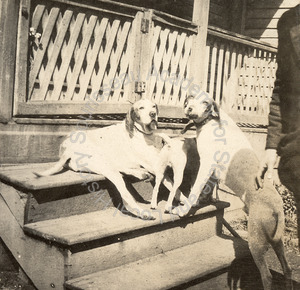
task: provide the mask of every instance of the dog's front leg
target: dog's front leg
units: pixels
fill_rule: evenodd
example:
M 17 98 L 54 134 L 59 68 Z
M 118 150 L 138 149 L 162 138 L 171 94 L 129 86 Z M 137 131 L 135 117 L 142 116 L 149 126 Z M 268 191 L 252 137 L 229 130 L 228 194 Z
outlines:
M 121 173 L 114 169 L 109 166 L 109 161 L 104 158 L 101 160 L 90 160 L 88 167 L 90 170 L 92 172 L 104 175 L 108 179 L 115 185 L 121 196 L 126 205 L 127 210 L 143 219 L 155 219 L 149 210 L 145 210 L 138 205 L 126 186 Z

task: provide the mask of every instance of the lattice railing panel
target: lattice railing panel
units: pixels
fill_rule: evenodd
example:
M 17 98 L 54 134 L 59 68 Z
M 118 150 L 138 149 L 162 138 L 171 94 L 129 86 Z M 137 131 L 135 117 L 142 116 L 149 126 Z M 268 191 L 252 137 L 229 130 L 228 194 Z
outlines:
M 79 12 L 71 6 L 66 7 L 62 6 L 56 7 L 52 5 L 37 5 L 32 16 L 32 26 L 41 34 L 40 45 L 32 48 L 28 92 L 28 101 L 43 101 L 80 102 L 91 96 L 107 101 L 116 102 L 127 99 L 128 89 L 125 82 L 128 77 L 131 48 L 129 44 L 132 42 L 132 19 L 112 17 L 106 14 L 83 9 Z
M 276 61 L 276 54 L 273 50 L 269 50 L 252 45 L 248 45 L 244 42 L 240 42 L 237 40 L 222 38 L 209 35 L 207 42 L 207 57 L 208 61 L 207 74 L 207 90 L 222 107 L 232 115 L 241 116 L 248 116 L 247 122 L 260 123 L 267 124 L 267 117 L 271 98 L 275 80 L 275 74 L 277 66 Z
M 187 84 L 191 78 L 191 74 L 190 65 L 193 37 L 192 33 L 161 26 L 161 25 L 154 22 L 153 31 L 153 37 L 151 43 L 151 48 L 150 52 L 152 68 L 147 78 L 149 83 L 148 90 L 148 95 L 153 97 L 151 98 L 159 104 L 166 105 L 181 106 L 187 93 Z

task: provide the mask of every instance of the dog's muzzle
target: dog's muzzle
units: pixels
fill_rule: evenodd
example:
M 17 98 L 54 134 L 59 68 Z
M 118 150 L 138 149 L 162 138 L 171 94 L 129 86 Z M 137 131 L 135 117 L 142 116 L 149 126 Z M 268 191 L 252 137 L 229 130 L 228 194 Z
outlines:
M 198 115 L 196 114 L 188 114 L 190 113 L 186 114 L 186 117 L 191 120 L 197 119 L 198 117 Z
M 156 119 L 153 119 L 148 125 L 149 130 L 156 130 L 158 125 L 158 123 Z

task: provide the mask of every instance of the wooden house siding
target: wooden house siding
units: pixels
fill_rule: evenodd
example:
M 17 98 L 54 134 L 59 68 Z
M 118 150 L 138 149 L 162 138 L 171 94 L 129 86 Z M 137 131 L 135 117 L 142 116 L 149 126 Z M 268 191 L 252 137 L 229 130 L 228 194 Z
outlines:
M 245 35 L 262 40 L 271 44 L 277 46 L 278 42 L 277 35 L 277 25 L 278 21 L 282 14 L 299 3 L 299 0 L 272 0 L 260 1 L 257 0 L 253 1 L 248 1 L 246 9 Z

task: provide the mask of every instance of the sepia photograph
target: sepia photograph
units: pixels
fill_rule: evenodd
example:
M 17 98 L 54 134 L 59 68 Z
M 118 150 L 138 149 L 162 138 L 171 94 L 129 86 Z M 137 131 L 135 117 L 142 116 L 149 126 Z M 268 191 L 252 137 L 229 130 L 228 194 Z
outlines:
M 52 290 L 167 290 L 300 290 L 300 0 L 0 0 L 0 290 Z

